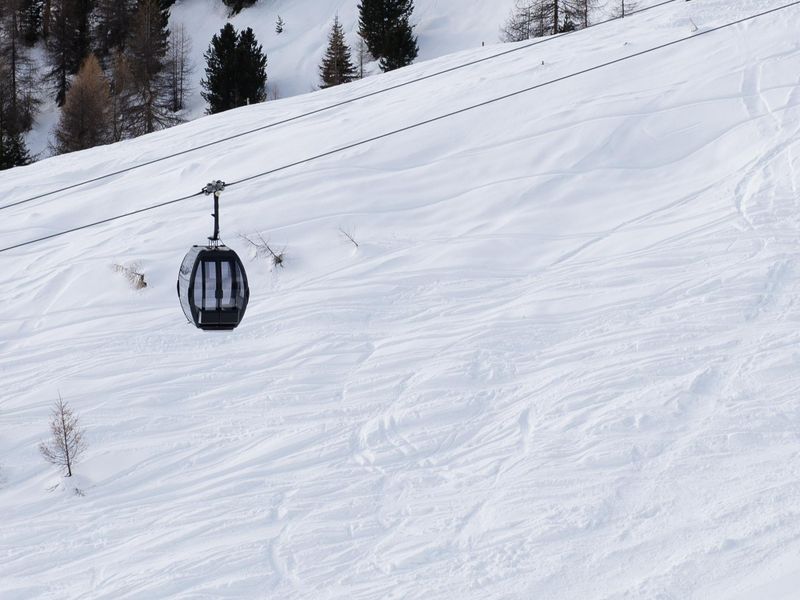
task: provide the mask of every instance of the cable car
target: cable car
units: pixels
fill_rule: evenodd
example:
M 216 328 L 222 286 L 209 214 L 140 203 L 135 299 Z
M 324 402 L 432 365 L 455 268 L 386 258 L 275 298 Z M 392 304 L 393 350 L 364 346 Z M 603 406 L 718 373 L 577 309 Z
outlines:
M 249 289 L 247 277 L 243 264 L 235 252 L 221 243 L 219 239 L 219 196 L 225 185 L 221 180 L 207 185 L 202 191 L 207 195 L 214 193 L 214 235 L 210 237 L 208 245 L 192 247 L 186 255 L 179 270 L 177 285 L 177 292 L 185 317 L 198 328 L 204 330 L 231 331 L 242 322 L 249 299 Z

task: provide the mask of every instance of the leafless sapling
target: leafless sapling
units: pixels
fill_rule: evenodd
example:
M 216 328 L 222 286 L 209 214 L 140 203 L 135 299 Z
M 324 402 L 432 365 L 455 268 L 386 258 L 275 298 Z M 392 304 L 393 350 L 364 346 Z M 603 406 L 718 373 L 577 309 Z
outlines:
M 263 235 L 259 233 L 252 238 L 242 234 L 240 237 L 254 248 L 257 256 L 266 257 L 270 259 L 274 267 L 284 267 L 285 253 L 285 248 L 277 252 L 271 247 L 268 241 L 264 239 Z
M 121 265 L 115 263 L 112 267 L 115 271 L 126 277 L 134 289 L 139 290 L 146 288 L 148 284 L 145 279 L 145 275 L 142 271 L 142 266 L 138 263 L 133 263 L 128 266 Z
M 86 449 L 83 429 L 79 425 L 78 420 L 70 407 L 59 394 L 59 400 L 53 404 L 50 421 L 51 437 L 50 442 L 42 442 L 38 448 L 46 461 L 63 469 L 67 477 L 71 477 L 73 466 Z
M 352 233 L 345 229 L 341 227 L 340 227 L 338 231 L 358 249 L 359 245 L 354 238 Z

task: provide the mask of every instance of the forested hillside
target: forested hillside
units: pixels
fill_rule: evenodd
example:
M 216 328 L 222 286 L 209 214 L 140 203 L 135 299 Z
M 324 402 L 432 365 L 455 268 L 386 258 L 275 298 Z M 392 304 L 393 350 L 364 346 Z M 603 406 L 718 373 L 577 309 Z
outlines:
M 209 112 L 301 94 L 371 75 L 460 50 L 577 29 L 620 12 L 623 0 L 505 0 L 497 2 L 478 0 L 258 0 L 3 0 L 0 10 L 0 169 L 55 154 L 128 139 L 191 120 Z M 322 77 L 334 26 L 339 27 L 341 48 L 332 56 L 341 58 L 348 50 L 352 75 Z M 234 89 L 226 70 L 252 82 L 249 91 Z M 225 51 L 236 46 L 241 33 L 248 37 L 238 50 Z M 383 28 L 384 17 L 400 26 Z M 629 11 L 646 4 L 628 2 Z M 206 89 L 209 81 L 226 89 Z M 67 95 L 77 81 L 72 100 Z

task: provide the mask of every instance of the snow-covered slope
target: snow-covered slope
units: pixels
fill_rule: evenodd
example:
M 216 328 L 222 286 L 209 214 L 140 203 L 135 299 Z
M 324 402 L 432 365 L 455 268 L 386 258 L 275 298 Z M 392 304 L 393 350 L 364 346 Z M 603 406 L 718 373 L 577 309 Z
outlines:
M 228 20 L 238 29 L 252 27 L 268 56 L 268 73 L 271 96 L 286 97 L 306 93 L 319 88 L 319 66 L 326 48 L 328 36 L 336 14 L 342 23 L 355 61 L 357 57 L 358 37 L 358 0 L 263 0 L 230 19 L 226 8 L 219 0 L 179 0 L 171 10 L 171 27 L 183 23 L 193 40 L 195 69 L 193 113 L 203 114 L 205 105 L 201 97 L 199 84 L 205 65 L 203 55 L 213 37 Z M 458 51 L 480 47 L 483 43 L 494 44 L 498 41 L 499 31 L 514 3 L 505 1 L 489 2 L 482 0 L 416 0 L 413 17 L 420 48 L 419 60 L 423 61 Z M 284 33 L 276 34 L 275 25 L 279 14 L 285 23 Z M 378 71 L 375 65 L 368 65 L 370 72 Z
M 260 258 L 247 261 L 253 294 L 245 323 L 232 334 L 203 334 L 185 323 L 174 293 L 176 271 L 186 249 L 210 233 L 209 200 L 195 200 L 0 255 L 4 310 L 0 318 L 0 598 L 25 598 L 460 598 L 707 598 L 727 599 L 794 598 L 800 579 L 800 389 L 797 135 L 800 128 L 800 6 L 238 187 L 223 195 L 222 238 L 246 255 L 238 235 L 259 231 L 287 253 L 286 269 L 274 271 Z M 674 39 L 780 4 L 764 0 L 708 0 L 680 3 L 274 129 L 2 213 L 3 246 L 196 191 L 211 178 L 231 181 Z M 497 51 L 487 46 L 342 88 L 217 115 L 134 141 L 54 159 L 3 174 L 0 190 L 5 203 Z M 52 490 L 60 480 L 38 455 L 50 405 L 59 391 L 83 419 L 90 446 L 75 481 Z M 135 293 L 111 265 L 140 261 L 150 286 Z M 353 233 L 358 249 L 341 237 L 340 227 Z
M 182 119 L 190 120 L 203 116 L 208 106 L 201 96 L 200 81 L 205 77 L 205 54 L 212 38 L 229 20 L 238 30 L 249 27 L 253 29 L 268 58 L 268 94 L 270 99 L 291 97 L 317 90 L 319 85 L 319 66 L 326 48 L 329 34 L 335 15 L 342 21 L 355 63 L 358 56 L 358 0 L 261 0 L 232 18 L 221 0 L 178 0 L 171 8 L 170 28 L 183 26 L 190 39 L 190 61 L 192 66 L 186 108 L 181 114 Z M 451 53 L 497 43 L 500 28 L 506 19 L 513 3 L 509 1 L 488 2 L 484 0 L 417 0 L 415 4 L 414 23 L 420 46 L 419 62 Z M 34 129 L 26 137 L 32 153 L 45 157 L 51 155 L 52 131 L 58 122 L 59 110 L 47 97 Z M 364 68 L 367 76 L 381 72 L 377 64 L 368 62 Z M 276 22 L 279 14 L 286 24 L 282 34 L 276 34 Z M 45 65 L 47 60 L 40 48 L 34 52 L 38 64 Z M 652 4 L 656 0 L 644 0 L 642 7 Z

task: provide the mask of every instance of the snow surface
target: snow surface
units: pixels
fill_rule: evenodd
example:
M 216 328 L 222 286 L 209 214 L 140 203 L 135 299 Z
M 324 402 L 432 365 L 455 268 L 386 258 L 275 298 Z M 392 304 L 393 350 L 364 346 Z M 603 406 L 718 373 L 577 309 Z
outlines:
M 0 318 L 0 598 L 32 598 L 585 599 L 790 599 L 800 584 L 800 471 L 798 191 L 800 108 L 799 7 L 233 188 L 223 195 L 222 233 L 229 246 L 249 255 L 238 234 L 261 232 L 288 255 L 282 271 L 250 255 L 251 303 L 243 326 L 229 334 L 204 334 L 185 323 L 175 293 L 175 277 L 184 252 L 211 232 L 209 200 L 202 198 L 0 255 L 5 310 Z M 3 246 L 193 192 L 211 179 L 236 179 L 634 52 L 772 7 L 767 0 L 707 0 L 673 5 L 254 135 L 2 213 Z M 0 190 L 5 203 L 498 51 L 485 47 L 344 87 L 220 114 L 146 137 L 3 172 Z M 90 447 L 74 481 L 62 479 L 37 454 L 58 391 L 83 419 Z M 111 265 L 136 261 L 144 270 L 150 287 L 136 293 Z M 358 249 L 341 237 L 340 227 L 354 234 Z

